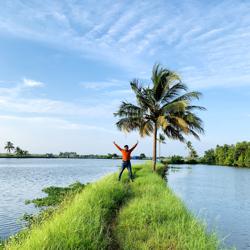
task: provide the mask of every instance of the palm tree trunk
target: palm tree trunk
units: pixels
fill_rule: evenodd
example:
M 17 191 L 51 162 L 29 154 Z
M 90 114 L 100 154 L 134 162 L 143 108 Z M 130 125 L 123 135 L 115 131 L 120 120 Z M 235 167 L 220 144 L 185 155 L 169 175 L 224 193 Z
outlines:
M 159 140 L 159 159 L 160 161 L 161 153 L 161 142 Z
M 155 122 L 154 129 L 153 146 L 153 171 L 156 171 L 156 163 L 157 147 L 157 125 Z

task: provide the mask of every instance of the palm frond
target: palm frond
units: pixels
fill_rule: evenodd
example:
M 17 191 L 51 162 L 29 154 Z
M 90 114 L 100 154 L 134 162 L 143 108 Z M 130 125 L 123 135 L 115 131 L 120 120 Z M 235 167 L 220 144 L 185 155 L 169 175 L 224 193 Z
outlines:
M 162 127 L 163 129 L 167 129 L 166 128 L 169 124 L 165 116 L 163 115 L 161 116 L 159 116 L 157 120 L 157 125 L 158 127 Z
M 198 133 L 191 129 L 190 128 L 189 133 L 193 136 L 198 140 L 200 140 L 200 138 L 198 134 Z
M 186 107 L 186 110 L 191 111 L 196 110 L 204 111 L 208 110 L 204 107 L 195 105 L 190 105 Z
M 180 130 L 180 129 L 177 128 L 172 125 L 168 125 L 170 126 L 166 126 L 168 127 L 164 130 L 163 131 L 169 138 L 181 141 L 182 142 L 186 141 L 185 140 L 185 139 Z
M 173 102 L 178 101 L 193 101 L 191 100 L 195 99 L 199 100 L 202 95 L 202 93 L 197 91 L 192 91 L 187 93 L 186 93 L 180 96 L 173 100 Z
M 179 100 L 181 101 L 177 101 L 165 104 L 166 105 L 163 105 L 160 111 L 163 114 L 169 113 L 173 113 L 184 112 L 186 108 L 188 105 L 188 103 L 184 100 Z
M 186 91 L 188 90 L 187 86 L 183 83 L 182 82 L 178 82 L 175 84 L 167 91 L 162 99 L 162 101 L 163 103 L 172 101 L 173 99 L 174 98 L 178 96 L 182 91 Z
M 203 134 L 204 132 L 203 123 L 201 119 L 202 118 L 200 118 L 195 114 L 191 112 L 185 112 L 187 113 L 183 115 L 183 119 L 186 121 L 189 127 L 189 130 L 196 131 L 198 133 Z
M 151 79 L 153 83 L 153 92 L 154 98 L 157 102 L 161 100 L 174 82 L 176 81 L 180 81 L 180 77 L 174 72 L 162 67 L 161 66 L 160 64 L 156 64 L 153 68 L 152 75 Z
M 142 89 L 141 85 L 139 84 L 139 80 L 137 79 L 135 79 L 131 81 L 130 84 L 130 85 L 132 89 L 136 95 L 140 93 Z
M 176 121 L 176 125 L 186 134 L 188 134 L 189 130 L 189 126 L 188 124 L 183 118 L 179 117 L 174 117 L 174 118 Z
M 149 120 L 144 120 L 140 125 L 139 132 L 142 137 L 151 135 L 153 131 L 154 127 L 153 126 L 153 122 Z
M 139 107 L 133 104 L 126 102 L 122 102 L 122 104 L 120 106 L 118 111 L 114 113 L 114 116 L 125 117 L 142 117 L 143 113 L 143 110 Z
M 139 130 L 140 127 L 143 120 L 139 118 L 122 118 L 116 123 L 116 127 L 117 126 L 119 130 L 126 132 L 130 132 L 134 130 Z

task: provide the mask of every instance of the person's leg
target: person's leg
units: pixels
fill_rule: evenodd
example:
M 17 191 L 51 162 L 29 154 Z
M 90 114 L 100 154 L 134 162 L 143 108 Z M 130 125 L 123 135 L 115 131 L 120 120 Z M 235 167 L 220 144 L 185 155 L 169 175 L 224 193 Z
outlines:
M 122 165 L 119 175 L 118 179 L 120 182 L 121 177 L 123 172 L 126 167 L 126 166 L 123 161 Z
M 131 162 L 129 161 L 127 166 L 129 173 L 130 178 L 133 182 L 133 178 L 132 171 Z

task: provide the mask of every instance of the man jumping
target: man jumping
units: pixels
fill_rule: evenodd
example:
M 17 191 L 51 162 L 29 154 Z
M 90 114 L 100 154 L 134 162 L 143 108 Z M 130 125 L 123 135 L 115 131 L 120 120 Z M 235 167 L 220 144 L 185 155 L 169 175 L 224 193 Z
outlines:
M 120 171 L 118 180 L 120 181 L 123 171 L 127 168 L 129 172 L 129 175 L 132 182 L 133 180 L 132 172 L 131 161 L 130 163 L 131 156 L 130 158 L 131 153 L 136 147 L 138 144 L 138 140 L 137 142 L 133 147 L 129 149 L 128 145 L 125 145 L 123 150 L 121 147 L 120 147 L 114 142 L 113 142 L 116 147 L 121 151 L 122 155 L 122 166 L 121 171 Z

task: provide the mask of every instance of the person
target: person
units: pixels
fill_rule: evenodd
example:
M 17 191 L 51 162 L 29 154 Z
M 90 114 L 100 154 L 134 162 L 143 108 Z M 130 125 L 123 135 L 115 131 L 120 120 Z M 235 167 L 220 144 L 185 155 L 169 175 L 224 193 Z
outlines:
M 133 147 L 129 149 L 128 145 L 125 145 L 123 150 L 119 145 L 117 145 L 114 140 L 114 145 L 121 151 L 122 155 L 122 165 L 121 170 L 119 174 L 118 180 L 120 181 L 123 171 L 127 168 L 129 172 L 129 176 L 131 180 L 132 181 L 133 181 L 132 170 L 131 161 L 130 163 L 131 155 L 132 151 L 135 149 L 138 144 L 138 140 L 137 142 Z

